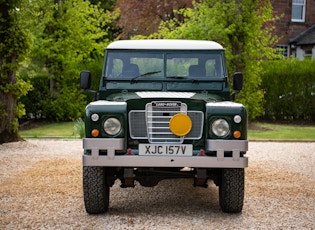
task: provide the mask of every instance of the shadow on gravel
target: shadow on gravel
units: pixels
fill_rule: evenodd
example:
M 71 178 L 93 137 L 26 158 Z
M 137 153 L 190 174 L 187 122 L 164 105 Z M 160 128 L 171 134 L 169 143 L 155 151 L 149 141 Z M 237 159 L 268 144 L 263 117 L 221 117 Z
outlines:
M 172 180 L 162 180 L 157 186 L 149 188 L 138 185 L 134 188 L 121 189 L 119 186 L 119 182 L 118 180 L 111 190 L 110 207 L 109 214 L 117 214 L 121 213 L 125 214 L 129 213 L 136 214 L 167 215 L 175 214 L 178 213 L 192 215 L 202 212 L 215 212 L 220 210 L 218 202 L 218 189 L 211 181 L 208 188 L 194 187 L 192 179 L 174 179 Z

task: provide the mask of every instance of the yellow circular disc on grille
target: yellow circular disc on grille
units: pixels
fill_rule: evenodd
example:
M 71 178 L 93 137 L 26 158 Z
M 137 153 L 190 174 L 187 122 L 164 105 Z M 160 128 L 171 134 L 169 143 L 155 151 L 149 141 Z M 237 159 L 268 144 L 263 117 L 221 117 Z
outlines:
M 192 126 L 192 122 L 190 118 L 190 117 L 185 114 L 180 113 L 175 115 L 170 119 L 170 123 L 169 126 L 172 133 L 178 136 L 184 136 L 188 134 L 191 130 Z

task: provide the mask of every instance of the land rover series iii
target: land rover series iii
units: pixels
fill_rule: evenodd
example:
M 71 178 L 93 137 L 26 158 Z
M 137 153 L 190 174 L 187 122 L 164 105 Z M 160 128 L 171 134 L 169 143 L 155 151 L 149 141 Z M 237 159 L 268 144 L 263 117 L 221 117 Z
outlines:
M 110 189 L 116 180 L 120 180 L 122 188 L 135 187 L 135 181 L 142 186 L 156 186 L 162 179 L 192 178 L 192 185 L 207 187 L 207 180 L 212 180 L 219 187 L 219 204 L 223 212 L 234 213 L 242 211 L 244 198 L 244 170 L 248 165 L 248 159 L 245 155 L 248 149 L 247 132 L 247 111 L 243 105 L 233 102 L 234 94 L 242 89 L 243 77 L 241 73 L 234 73 L 233 78 L 233 92 L 230 90 L 223 47 L 218 43 L 211 41 L 183 40 L 122 40 L 111 43 L 106 49 L 103 69 L 98 92 L 91 90 L 91 73 L 86 70 L 80 72 L 80 87 L 95 94 L 95 100 L 87 105 L 85 121 L 85 138 L 83 138 L 83 188 L 85 208 L 88 213 L 95 214 L 108 212 Z

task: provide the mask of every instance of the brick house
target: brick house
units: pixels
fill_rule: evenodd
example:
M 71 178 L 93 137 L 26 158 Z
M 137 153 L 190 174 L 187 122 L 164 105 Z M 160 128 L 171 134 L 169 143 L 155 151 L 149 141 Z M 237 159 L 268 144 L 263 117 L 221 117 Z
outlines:
M 306 58 L 310 58 L 315 59 L 315 0 L 271 0 L 274 10 L 274 15 L 280 16 L 283 15 L 280 19 L 275 22 L 276 31 L 275 32 L 280 38 L 280 39 L 276 47 L 281 48 L 281 53 L 286 57 L 294 56 L 301 60 Z

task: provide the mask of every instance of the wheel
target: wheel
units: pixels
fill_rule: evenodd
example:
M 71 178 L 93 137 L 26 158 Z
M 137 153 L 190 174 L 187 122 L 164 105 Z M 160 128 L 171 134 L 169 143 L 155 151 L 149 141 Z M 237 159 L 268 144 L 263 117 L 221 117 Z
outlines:
M 90 214 L 99 214 L 107 212 L 109 204 L 109 197 L 110 189 L 106 182 L 106 171 L 104 167 L 99 167 L 83 166 L 83 184 L 84 202 L 86 211 Z
M 223 212 L 230 213 L 237 213 L 242 211 L 244 199 L 244 169 L 242 168 L 234 168 L 232 169 L 222 169 L 220 185 L 219 186 L 219 200 L 220 206 Z

